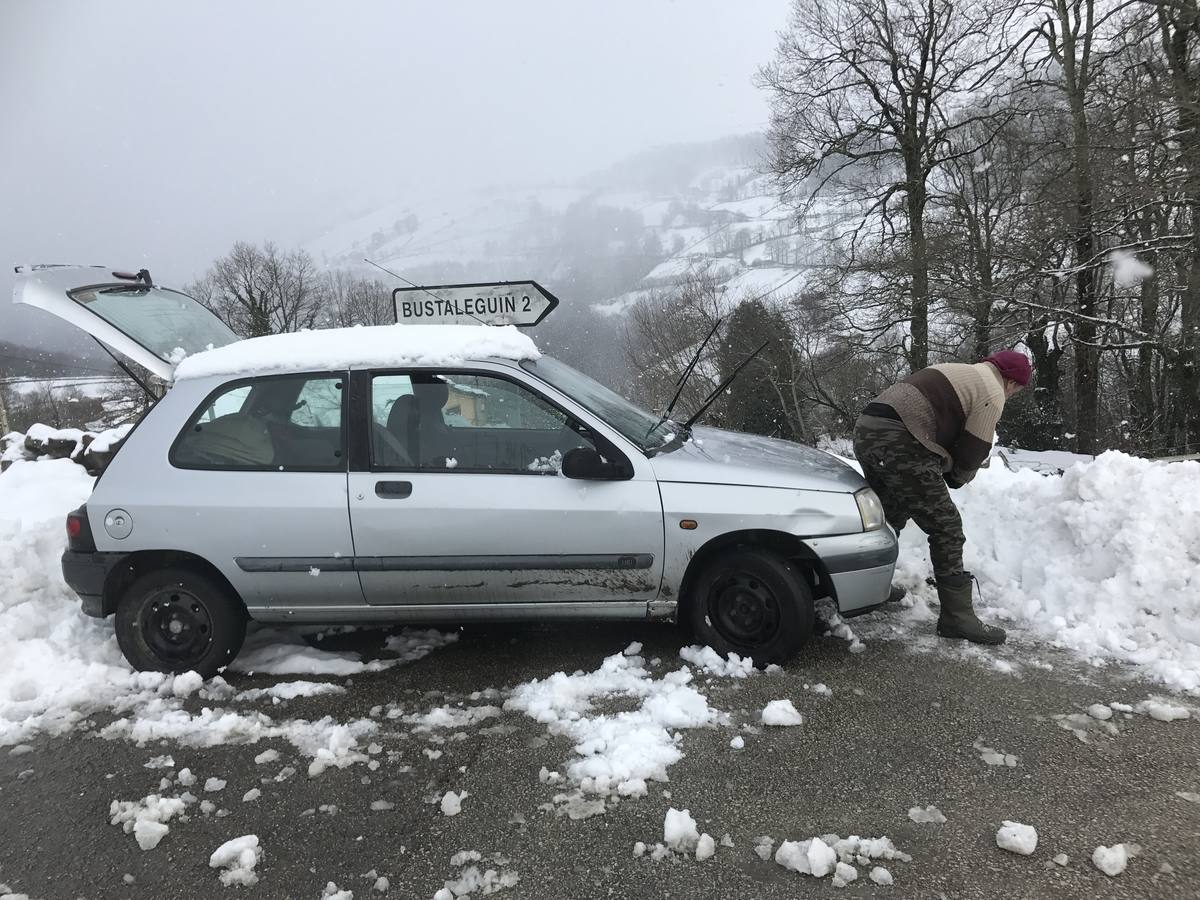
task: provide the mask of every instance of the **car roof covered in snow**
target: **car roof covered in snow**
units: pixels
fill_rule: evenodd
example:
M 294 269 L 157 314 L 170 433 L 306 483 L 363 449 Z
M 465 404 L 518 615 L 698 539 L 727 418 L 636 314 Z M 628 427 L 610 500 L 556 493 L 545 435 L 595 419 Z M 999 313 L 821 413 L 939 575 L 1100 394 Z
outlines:
M 194 354 L 182 360 L 175 369 L 175 381 L 213 376 L 235 376 L 338 369 L 384 368 L 418 366 L 457 366 L 469 361 L 493 358 L 515 361 L 537 359 L 541 355 L 533 341 L 512 326 L 438 325 L 411 325 L 397 324 L 303 331 L 253 338 Z

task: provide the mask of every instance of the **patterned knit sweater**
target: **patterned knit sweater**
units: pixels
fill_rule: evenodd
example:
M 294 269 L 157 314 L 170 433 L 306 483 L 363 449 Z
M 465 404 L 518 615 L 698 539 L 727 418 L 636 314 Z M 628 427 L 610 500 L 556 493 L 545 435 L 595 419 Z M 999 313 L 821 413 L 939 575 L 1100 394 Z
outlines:
M 930 366 L 913 374 L 882 392 L 863 412 L 869 415 L 897 418 L 922 445 L 942 457 L 944 470 L 963 483 L 972 479 L 989 454 L 1005 402 L 1002 376 L 991 363 L 952 363 Z M 887 416 L 888 408 L 894 411 L 895 416 Z

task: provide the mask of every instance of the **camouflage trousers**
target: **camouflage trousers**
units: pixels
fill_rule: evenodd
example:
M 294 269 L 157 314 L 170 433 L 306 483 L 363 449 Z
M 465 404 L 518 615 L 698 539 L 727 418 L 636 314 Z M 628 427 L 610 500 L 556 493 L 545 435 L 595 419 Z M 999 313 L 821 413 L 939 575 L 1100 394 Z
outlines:
M 881 500 L 887 521 L 898 534 L 910 518 L 928 535 L 931 560 L 937 578 L 960 573 L 964 570 L 963 551 L 965 540 L 961 517 L 944 481 L 941 458 L 922 445 L 903 427 L 873 427 L 860 418 L 856 424 L 854 435 L 854 450 L 867 482 Z

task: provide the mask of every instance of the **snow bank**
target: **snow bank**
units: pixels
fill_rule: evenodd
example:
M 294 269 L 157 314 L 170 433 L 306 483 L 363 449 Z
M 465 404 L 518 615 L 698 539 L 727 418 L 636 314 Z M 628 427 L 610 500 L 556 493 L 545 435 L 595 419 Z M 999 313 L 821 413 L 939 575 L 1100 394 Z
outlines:
M 967 535 L 965 564 L 980 579 L 982 594 L 981 615 L 1014 622 L 1038 636 L 1095 661 L 1113 660 L 1135 664 L 1172 689 L 1200 692 L 1200 462 L 1157 463 L 1109 451 L 1090 462 L 1073 465 L 1061 476 L 1044 477 L 1029 471 L 1009 472 L 996 463 L 955 494 Z M 899 581 L 921 589 L 930 569 L 926 539 L 913 524 L 902 531 Z M 927 630 L 932 611 L 918 608 L 913 614 Z
M 458 325 L 408 325 L 398 324 L 307 331 L 254 338 L 195 354 L 182 361 L 175 370 L 175 381 L 209 376 L 310 369 L 334 369 L 352 366 L 458 366 L 472 359 L 495 357 L 513 360 L 536 359 L 541 355 L 532 340 L 513 326 L 490 327 Z
M 91 712 L 136 689 L 135 677 L 118 649 L 111 625 L 82 615 L 78 599 L 61 579 L 60 558 L 66 542 L 65 514 L 84 502 L 90 493 L 93 481 L 80 466 L 68 460 L 15 463 L 0 476 L 0 746 L 15 744 L 40 731 L 58 733 L 69 729 Z
M 64 733 L 100 709 L 113 709 L 125 715 L 104 729 L 103 735 L 139 741 L 169 739 L 192 745 L 255 741 L 283 736 L 321 765 L 346 765 L 362 757 L 342 740 L 347 726 L 355 738 L 375 728 L 371 722 L 340 725 L 332 720 L 278 722 L 259 713 L 236 713 L 214 707 L 192 716 L 182 707 L 198 693 L 201 701 L 275 702 L 341 690 L 341 686 L 296 681 L 238 692 L 219 677 L 205 683 L 194 671 L 176 676 L 133 672 L 118 649 L 111 620 L 97 620 L 82 614 L 78 599 L 61 578 L 60 558 L 66 542 L 65 516 L 88 498 L 94 480 L 68 459 L 15 463 L 0 476 L 0 747 L 19 743 L 38 733 Z M 235 667 L 254 669 L 257 673 L 346 675 L 386 669 L 418 658 L 457 639 L 457 634 L 411 628 L 388 638 L 384 647 L 398 657 L 365 661 L 357 654 L 322 651 L 306 645 L 297 631 L 253 627 Z

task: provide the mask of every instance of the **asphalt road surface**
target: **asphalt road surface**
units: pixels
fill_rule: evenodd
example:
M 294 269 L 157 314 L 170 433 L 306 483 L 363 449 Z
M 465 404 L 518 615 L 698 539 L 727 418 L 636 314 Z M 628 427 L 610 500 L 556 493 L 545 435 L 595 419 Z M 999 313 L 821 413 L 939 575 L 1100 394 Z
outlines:
M 539 782 L 540 767 L 562 770 L 572 754 L 569 741 L 515 710 L 442 743 L 385 722 L 377 771 L 360 764 L 307 778 L 307 761 L 285 740 L 195 750 L 163 742 L 140 747 L 93 734 L 112 716 L 96 716 L 90 729 L 32 742 L 33 751 L 16 756 L 0 750 L 0 882 L 33 898 L 318 898 L 329 881 L 357 897 L 428 898 L 463 871 L 449 860 L 458 851 L 479 851 L 481 867 L 517 873 L 520 882 L 497 895 L 502 898 L 779 898 L 803 896 L 938 898 L 1200 898 L 1200 806 L 1175 792 L 1200 792 L 1200 721 L 1116 716 L 1117 737 L 1095 732 L 1086 743 L 1052 719 L 1109 700 L 1135 704 L 1157 690 L 1117 669 L 1095 670 L 1049 649 L 1011 644 L 992 656 L 937 649 L 937 641 L 870 640 L 864 653 L 850 654 L 845 642 L 826 635 L 780 673 L 743 679 L 697 677 L 696 685 L 712 705 L 731 714 L 730 725 L 686 731 L 668 783 L 651 783 L 649 795 L 612 805 L 604 814 L 577 820 L 540 808 L 563 788 Z M 474 691 L 505 688 L 558 671 L 591 670 L 632 640 L 644 641 L 644 657 L 661 657 L 660 673 L 677 666 L 682 637 L 668 626 L 563 625 L 472 628 L 456 643 L 406 666 L 341 680 L 347 693 L 287 701 L 286 716 L 349 720 L 391 701 L 416 709 L 461 701 Z M 152 794 L 164 772 L 143 767 L 148 758 L 165 752 L 200 776 L 228 779 L 217 800 L 231 811 L 225 818 L 191 812 L 154 850 L 144 851 L 109 819 L 109 802 Z M 796 840 L 828 833 L 889 837 L 913 860 L 885 862 L 895 885 L 875 885 L 861 866 L 859 880 L 841 889 L 759 858 L 752 850 L 757 836 Z M 633 843 L 662 841 L 664 813 L 669 807 L 688 808 L 704 832 L 733 839 L 711 859 L 634 857 Z M 253 833 L 264 847 L 257 886 L 224 887 L 207 863 L 212 850 L 233 836 Z M 1032 857 L 997 849 L 995 833 L 1006 818 L 1035 826 L 1040 840 Z M 1090 862 L 1093 848 L 1120 842 L 1142 846 L 1124 873 L 1110 879 Z M 800 727 L 751 729 L 768 700 L 791 697 L 806 719 Z M 444 817 L 436 800 L 448 789 L 469 792 L 460 815 Z M 919 825 L 908 818 L 910 806 L 936 804 L 948 821 Z M 1017 756 L 1015 767 L 987 765 L 973 743 Z M 282 755 L 274 767 L 256 765 L 252 757 L 272 746 Z M 268 777 L 290 762 L 299 772 L 281 784 Z M 374 893 L 372 870 L 391 881 L 387 894 Z M 241 689 L 279 679 L 229 677 Z M 996 670 L 992 658 L 1014 662 L 1016 673 Z M 804 688 L 819 681 L 833 689 L 828 697 Z M 241 796 L 258 786 L 262 799 L 243 804 Z M 740 732 L 746 749 L 733 751 L 729 739 Z M 436 747 L 443 753 L 433 760 L 421 749 Z M 395 807 L 371 810 L 381 798 Z

